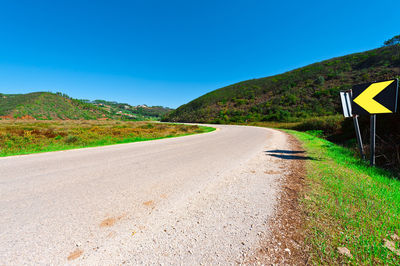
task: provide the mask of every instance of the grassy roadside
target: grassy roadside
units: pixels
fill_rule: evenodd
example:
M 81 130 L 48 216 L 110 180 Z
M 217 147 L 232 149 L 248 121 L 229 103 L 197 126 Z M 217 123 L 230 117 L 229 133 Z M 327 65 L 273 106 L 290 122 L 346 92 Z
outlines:
M 306 195 L 301 202 L 306 218 L 305 227 L 307 234 L 307 241 L 311 248 L 310 261 L 317 264 L 340 264 L 344 263 L 357 264 L 387 264 L 400 265 L 400 240 L 396 236 L 400 236 L 400 180 L 393 177 L 390 173 L 378 168 L 372 168 L 355 157 L 352 151 L 322 139 L 298 131 L 286 130 L 301 141 L 311 160 L 307 160 Z M 351 253 L 351 257 L 338 253 L 338 247 L 346 247 Z M 392 250 L 384 246 L 388 243 L 395 245 Z
M 105 121 L 76 121 L 70 120 L 68 121 L 0 121 L 0 157 L 62 150 L 118 144 L 182 136 L 194 134 L 210 132 L 216 128 L 202 126 L 190 125 L 141 122 Z

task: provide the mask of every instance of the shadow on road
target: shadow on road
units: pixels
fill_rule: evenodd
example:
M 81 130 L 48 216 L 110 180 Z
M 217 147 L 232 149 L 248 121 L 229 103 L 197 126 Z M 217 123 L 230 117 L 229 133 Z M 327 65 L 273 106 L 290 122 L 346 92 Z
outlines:
M 289 160 L 316 160 L 315 158 L 308 156 L 294 155 L 297 154 L 301 154 L 305 152 L 306 151 L 300 151 L 282 150 L 271 150 L 269 151 L 265 151 L 266 155 L 282 159 Z
M 304 151 L 300 151 L 284 150 L 270 150 L 265 152 L 270 153 L 276 153 L 291 154 L 297 154 L 306 152 Z

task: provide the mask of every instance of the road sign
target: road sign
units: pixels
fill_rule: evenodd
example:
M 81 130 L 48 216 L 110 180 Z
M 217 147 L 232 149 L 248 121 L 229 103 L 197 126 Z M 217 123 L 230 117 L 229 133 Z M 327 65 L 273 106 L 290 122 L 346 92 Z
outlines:
M 352 116 L 351 99 L 351 93 L 348 91 L 340 91 L 341 102 L 342 104 L 343 114 L 345 118 L 350 117 Z
M 393 80 L 370 83 L 362 84 L 353 86 L 352 93 L 352 114 L 360 115 L 373 114 L 395 113 L 397 110 L 398 86 L 398 79 Z
M 365 157 L 362 140 L 358 121 L 358 115 L 353 115 L 352 110 L 352 100 L 351 102 L 352 96 L 352 92 L 350 91 L 340 91 L 341 102 L 342 104 L 343 114 L 346 118 L 351 117 L 353 118 L 353 121 L 356 133 L 357 141 L 360 153 L 361 158 L 365 159 Z

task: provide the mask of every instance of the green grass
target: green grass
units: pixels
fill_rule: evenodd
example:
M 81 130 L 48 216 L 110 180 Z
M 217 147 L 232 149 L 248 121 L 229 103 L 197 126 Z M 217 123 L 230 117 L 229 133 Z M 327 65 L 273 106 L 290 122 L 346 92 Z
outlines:
M 182 136 L 208 132 L 215 130 L 215 128 L 209 127 L 190 125 L 172 124 L 168 124 L 145 122 L 101 121 L 0 121 L 0 157 L 27 154 L 42 152 L 55 151 L 98 146 L 144 141 Z
M 367 163 L 355 158 L 354 152 L 325 140 L 300 132 L 288 130 L 288 132 L 298 138 L 302 143 L 309 156 L 314 160 L 307 160 L 306 195 L 301 202 L 306 218 L 307 243 L 311 246 L 310 258 L 313 263 L 320 264 L 339 264 L 343 263 L 369 265 L 381 264 L 400 265 L 400 256 L 396 255 L 384 246 L 384 239 L 391 240 L 390 236 L 395 233 L 400 236 L 400 180 L 387 171 L 377 168 L 369 167 Z M 351 259 L 337 253 L 337 247 L 347 247 L 354 258 Z M 399 240 L 395 245 L 399 249 Z

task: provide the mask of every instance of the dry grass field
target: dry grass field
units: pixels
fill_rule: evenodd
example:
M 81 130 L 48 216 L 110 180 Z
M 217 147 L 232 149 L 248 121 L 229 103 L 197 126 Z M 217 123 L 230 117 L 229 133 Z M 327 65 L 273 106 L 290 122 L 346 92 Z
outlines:
M 89 147 L 132 142 L 179 136 L 212 131 L 213 128 L 191 125 L 172 124 L 141 122 L 109 121 L 86 120 L 44 121 L 8 120 L 0 120 L 0 156 L 6 156 L 50 151 L 63 150 L 75 148 Z

